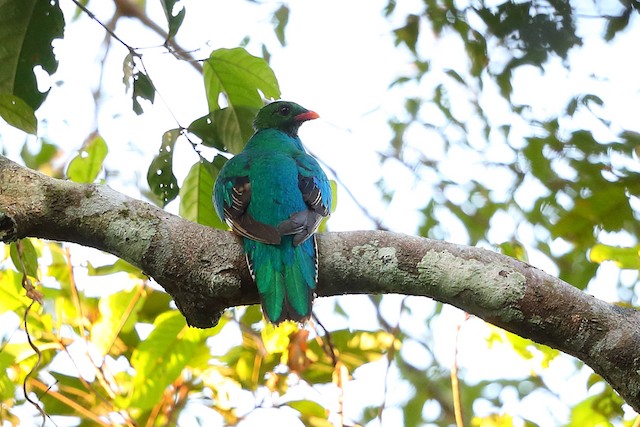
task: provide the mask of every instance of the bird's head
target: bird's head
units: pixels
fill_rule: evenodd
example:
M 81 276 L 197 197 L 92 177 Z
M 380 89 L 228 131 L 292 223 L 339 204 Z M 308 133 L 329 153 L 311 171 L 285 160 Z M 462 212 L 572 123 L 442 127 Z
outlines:
M 262 108 L 258 113 L 253 123 L 255 130 L 258 131 L 263 129 L 272 128 L 281 130 L 292 136 L 297 136 L 298 129 L 303 122 L 318 118 L 318 114 L 303 107 L 295 103 L 286 101 L 277 101 L 269 104 Z

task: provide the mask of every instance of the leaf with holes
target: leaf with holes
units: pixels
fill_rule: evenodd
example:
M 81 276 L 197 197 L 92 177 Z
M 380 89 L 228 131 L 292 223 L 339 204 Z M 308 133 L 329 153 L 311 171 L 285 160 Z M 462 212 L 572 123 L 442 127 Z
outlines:
M 185 15 L 186 11 L 183 6 L 178 12 L 174 14 L 175 4 L 178 2 L 175 0 L 162 0 L 163 10 L 167 19 L 169 30 L 168 35 L 168 39 L 174 38 L 183 22 Z
M 144 72 L 138 71 L 133 74 L 133 92 L 132 96 L 134 112 L 139 115 L 144 112 L 140 103 L 139 98 L 147 100 L 153 103 L 155 98 L 155 88 L 149 77 Z
M 252 125 L 253 120 L 258 111 L 258 108 L 252 107 L 228 107 L 218 110 L 216 110 L 196 120 L 190 124 L 187 130 L 201 139 L 203 145 L 236 154 L 240 152 L 254 131 Z
M 177 181 L 172 168 L 174 145 L 180 133 L 180 129 L 173 129 L 164 133 L 162 140 L 162 144 L 158 154 L 152 161 L 147 174 L 147 181 L 153 194 L 159 197 L 164 207 L 165 205 L 177 197 L 179 189 Z
M 53 53 L 52 40 L 63 37 L 64 19 L 57 0 L 0 0 L 0 93 L 13 95 L 21 99 L 34 111 L 38 109 L 48 94 L 48 89 L 45 93 L 39 91 L 34 71 L 34 67 L 38 66 L 51 75 L 57 70 L 58 63 Z

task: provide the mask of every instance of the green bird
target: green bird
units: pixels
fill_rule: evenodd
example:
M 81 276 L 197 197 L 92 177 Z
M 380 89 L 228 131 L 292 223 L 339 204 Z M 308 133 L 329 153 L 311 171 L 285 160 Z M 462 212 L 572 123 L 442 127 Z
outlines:
M 265 106 L 258 113 L 253 123 L 255 132 L 241 152 L 229 160 L 221 170 L 215 183 L 213 201 L 219 217 L 228 223 L 232 230 L 241 236 L 248 266 L 257 287 L 265 317 L 275 324 L 288 320 L 303 322 L 310 317 L 318 273 L 315 233 L 322 219 L 329 215 L 332 197 L 329 181 L 317 161 L 306 152 L 298 135 L 298 129 L 303 122 L 318 118 L 318 114 L 292 102 L 276 101 Z

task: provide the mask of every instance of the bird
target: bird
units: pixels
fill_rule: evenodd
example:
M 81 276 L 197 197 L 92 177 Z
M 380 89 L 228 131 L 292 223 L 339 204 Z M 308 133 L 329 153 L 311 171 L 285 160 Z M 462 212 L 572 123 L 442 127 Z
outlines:
M 318 254 L 315 234 L 322 220 L 330 215 L 332 196 L 330 182 L 316 159 L 307 153 L 298 135 L 300 124 L 320 116 L 291 101 L 273 101 L 259 110 L 253 122 L 254 133 L 247 142 L 242 152 L 229 159 L 221 169 L 214 184 L 213 201 L 218 216 L 229 225 L 232 231 L 241 236 L 248 269 L 256 285 L 265 318 L 276 325 L 287 320 L 303 323 L 310 318 L 318 277 Z

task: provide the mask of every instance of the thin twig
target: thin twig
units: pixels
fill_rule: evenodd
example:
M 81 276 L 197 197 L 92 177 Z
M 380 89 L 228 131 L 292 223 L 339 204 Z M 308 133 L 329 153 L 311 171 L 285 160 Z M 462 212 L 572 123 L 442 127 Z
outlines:
M 404 297 L 401 302 L 399 309 L 398 321 L 393 328 L 389 328 L 390 325 L 386 325 L 387 332 L 391 333 L 394 337 L 394 341 L 388 350 L 387 355 L 387 366 L 385 371 L 383 387 L 383 400 L 378 410 L 377 417 L 382 426 L 382 415 L 385 408 L 388 389 L 388 380 L 392 363 L 395 357 L 395 340 L 397 339 L 400 332 L 400 317 L 405 306 L 405 303 L 408 297 Z M 378 309 L 377 311 L 379 319 L 383 319 Z
M 358 200 L 354 194 L 344 182 L 337 173 L 336 170 L 329 165 L 320 158 L 314 156 L 334 177 L 336 182 L 340 185 L 361 211 L 369 220 L 373 222 L 377 230 L 389 231 L 387 227 L 383 225 L 381 220 L 370 213 L 368 209 Z M 312 156 L 314 154 L 309 150 L 308 150 Z
M 85 420 L 90 420 L 97 425 L 108 427 L 112 426 L 112 424 L 108 423 L 101 419 L 102 418 L 90 410 L 90 409 L 86 408 L 79 403 L 73 400 L 61 393 L 53 390 L 49 390 L 49 387 L 45 384 L 37 380 L 34 380 L 33 385 L 42 390 L 48 390 L 48 393 L 54 398 L 60 402 L 66 405 L 70 408 L 76 411 L 77 413 L 85 418 Z
M 28 342 L 30 346 L 37 355 L 37 359 L 35 364 L 28 373 L 27 373 L 23 382 L 23 391 L 26 400 L 36 408 L 42 417 L 42 422 L 41 426 L 44 427 L 46 422 L 47 415 L 43 408 L 35 401 L 30 398 L 27 391 L 27 383 L 32 374 L 37 370 L 41 362 L 42 358 L 41 352 L 38 348 L 33 342 L 30 334 L 28 330 L 28 321 L 27 323 L 28 314 L 31 308 L 36 301 L 32 299 L 32 301 L 25 311 L 24 316 L 24 326 L 27 337 Z
M 322 347 L 327 355 L 331 358 L 332 364 L 335 368 L 338 362 L 338 358 L 335 351 L 335 348 L 332 341 L 330 332 L 326 329 L 315 313 L 312 312 L 312 316 L 314 323 L 320 327 L 324 333 L 322 338 L 318 337 L 320 338 Z
M 115 34 L 115 32 L 106 25 L 99 20 L 96 15 L 87 8 L 81 3 L 77 0 L 71 0 L 75 5 L 85 13 L 93 20 L 97 22 L 108 34 L 123 45 L 132 55 L 136 56 L 138 55 L 133 48 L 126 43 Z
M 458 373 L 457 357 L 458 353 L 459 335 L 463 323 L 469 319 L 470 315 L 466 312 L 464 320 L 456 325 L 455 338 L 455 344 L 451 372 L 451 380 L 454 409 L 454 414 L 457 427 L 464 427 L 464 423 L 462 413 L 461 397 Z

